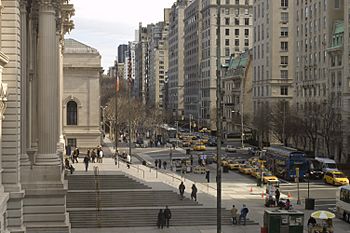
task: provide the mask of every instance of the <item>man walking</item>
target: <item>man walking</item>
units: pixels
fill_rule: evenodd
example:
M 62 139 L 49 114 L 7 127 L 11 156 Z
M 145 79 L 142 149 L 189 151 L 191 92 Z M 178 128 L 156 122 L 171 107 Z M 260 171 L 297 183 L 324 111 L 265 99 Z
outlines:
M 127 168 L 130 169 L 131 158 L 129 154 L 127 154 L 127 160 L 126 158 L 127 162 Z
M 193 200 L 194 199 L 197 203 L 197 191 L 198 191 L 195 185 L 195 184 L 192 185 L 191 200 Z
M 241 224 L 242 218 L 243 220 L 243 225 L 246 225 L 246 218 L 249 211 L 245 204 L 244 203 L 240 213 L 238 224 Z
M 279 205 L 280 193 L 279 189 L 277 188 L 275 192 L 276 206 L 278 206 Z
M 90 161 L 90 157 L 89 159 L 88 155 L 85 155 L 84 160 L 83 160 L 85 164 L 85 170 L 87 173 L 88 170 L 88 166 Z
M 158 167 L 158 159 L 156 159 L 154 163 L 155 163 L 155 169 L 159 168 Z
M 169 208 L 168 207 L 167 205 L 164 211 L 164 214 L 166 223 L 166 227 L 169 228 L 169 222 L 171 218 L 171 212 Z
M 210 171 L 208 170 L 207 169 L 206 174 L 205 178 L 206 178 L 208 183 L 210 183 Z
M 181 201 L 184 197 L 185 186 L 182 181 L 180 185 L 179 184 L 179 189 Z

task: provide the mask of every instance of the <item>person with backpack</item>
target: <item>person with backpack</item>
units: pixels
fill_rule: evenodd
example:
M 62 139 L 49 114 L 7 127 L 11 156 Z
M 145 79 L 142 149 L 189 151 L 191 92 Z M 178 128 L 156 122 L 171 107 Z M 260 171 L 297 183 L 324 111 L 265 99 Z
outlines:
M 240 214 L 238 224 L 241 224 L 242 218 L 243 220 L 243 225 L 246 225 L 246 218 L 249 211 L 249 210 L 244 203 L 243 206 L 240 212 Z
M 165 209 L 164 208 L 165 223 L 166 227 L 169 228 L 169 222 L 171 218 L 171 212 L 169 208 L 168 207 L 167 205 Z

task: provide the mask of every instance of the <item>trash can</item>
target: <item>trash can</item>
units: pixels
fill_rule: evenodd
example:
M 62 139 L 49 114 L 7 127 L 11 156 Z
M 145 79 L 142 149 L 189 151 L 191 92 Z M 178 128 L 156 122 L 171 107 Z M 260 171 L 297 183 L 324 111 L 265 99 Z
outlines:
M 305 209 L 308 210 L 314 210 L 315 206 L 315 199 L 313 198 L 306 198 L 305 201 Z
M 229 167 L 227 166 L 223 166 L 223 173 L 228 173 L 229 171 Z

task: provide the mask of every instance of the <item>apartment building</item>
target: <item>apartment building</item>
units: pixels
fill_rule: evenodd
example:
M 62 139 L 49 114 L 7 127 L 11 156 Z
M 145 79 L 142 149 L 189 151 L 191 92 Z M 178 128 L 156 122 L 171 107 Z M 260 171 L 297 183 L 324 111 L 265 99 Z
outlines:
M 169 26 L 168 49 L 169 48 L 168 54 L 169 58 L 168 79 L 168 111 L 171 111 L 173 119 L 180 120 L 178 119 L 183 119 L 184 115 L 184 12 L 187 5 L 187 0 L 177 0 L 173 5 L 170 11 Z
M 342 122 L 343 136 L 344 140 L 343 141 L 342 158 L 338 158 L 339 161 L 344 162 L 348 162 L 350 157 L 350 78 L 348 75 L 350 71 L 350 61 L 349 57 L 350 51 L 350 1 L 344 1 L 344 16 L 343 51 L 343 63 L 344 67 L 342 81 L 343 85 L 342 86 Z
M 200 95 L 200 122 L 201 126 L 211 128 L 212 130 L 216 130 L 216 97 L 217 45 L 216 40 L 217 42 L 217 0 L 202 0 L 201 10 L 202 16 L 200 25 L 201 47 L 202 55 L 201 53 L 200 71 L 201 86 Z M 221 16 L 220 20 L 221 28 L 221 64 L 229 63 L 230 57 L 231 55 L 236 56 L 242 52 L 247 50 L 252 47 L 252 34 L 253 0 L 221 0 Z
M 132 80 L 135 80 L 135 63 L 136 65 L 135 58 L 135 50 L 137 42 L 135 41 L 131 42 L 128 42 L 128 48 L 126 54 L 124 65 L 124 79 L 127 80 L 129 76 L 129 71 L 131 74 L 130 76 Z M 137 93 L 133 93 L 134 97 L 136 94 Z
M 166 76 L 168 68 L 168 48 L 167 44 L 169 21 L 169 17 L 170 9 L 164 9 L 164 21 L 158 23 L 152 28 L 151 35 L 149 42 L 149 100 L 148 104 L 150 107 L 154 107 L 162 109 L 164 106 L 164 100 L 163 96 L 165 76 Z
M 200 115 L 201 104 L 200 100 L 201 78 L 200 63 L 202 51 L 201 48 L 201 33 L 197 33 L 201 31 L 201 6 L 202 0 L 196 0 L 188 4 L 185 10 L 184 27 L 185 34 L 184 35 L 184 92 L 184 106 L 185 118 L 188 119 L 193 117 L 199 126 L 201 126 L 201 122 L 199 121 Z
M 251 128 L 251 124 L 250 120 L 253 113 L 252 94 L 252 79 L 253 75 L 252 60 L 252 50 L 247 50 L 247 51 L 237 56 L 232 56 L 230 60 L 222 78 L 223 88 L 224 92 L 223 99 L 223 131 L 226 135 L 232 133 L 241 132 L 241 130 L 246 131 Z
M 118 59 L 118 63 L 123 63 L 125 62 L 126 54 L 128 49 L 128 45 L 124 44 L 120 44 L 122 45 L 119 45 L 117 49 L 118 54 L 117 61 Z
M 281 101 L 287 105 L 292 101 L 293 95 L 294 63 L 294 24 L 294 1 L 283 0 L 279 1 L 254 0 L 254 16 L 253 23 L 254 27 L 253 68 L 253 115 L 257 116 L 267 110 L 272 108 L 273 105 Z

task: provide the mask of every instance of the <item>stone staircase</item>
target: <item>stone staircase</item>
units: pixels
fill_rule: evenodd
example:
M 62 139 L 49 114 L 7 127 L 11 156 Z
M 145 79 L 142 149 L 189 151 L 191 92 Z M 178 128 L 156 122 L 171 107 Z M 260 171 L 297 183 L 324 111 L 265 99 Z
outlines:
M 97 228 L 120 227 L 138 227 L 155 226 L 159 209 L 164 209 L 167 204 L 172 212 L 171 226 L 187 226 L 216 225 L 216 208 L 205 208 L 201 205 L 187 198 L 180 200 L 178 194 L 170 190 L 155 190 L 123 174 L 103 174 L 96 176 L 91 173 L 76 173 L 67 177 L 69 190 L 68 190 L 66 202 L 72 228 Z M 230 211 L 222 209 L 222 224 L 230 225 Z M 256 224 L 251 221 L 247 221 L 247 224 Z

